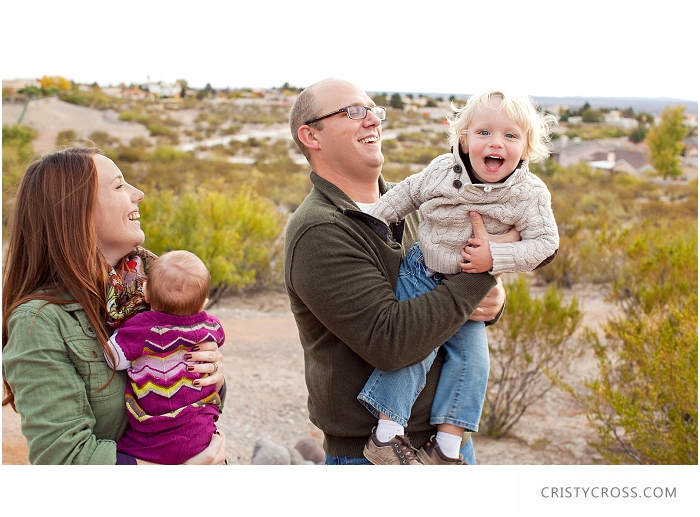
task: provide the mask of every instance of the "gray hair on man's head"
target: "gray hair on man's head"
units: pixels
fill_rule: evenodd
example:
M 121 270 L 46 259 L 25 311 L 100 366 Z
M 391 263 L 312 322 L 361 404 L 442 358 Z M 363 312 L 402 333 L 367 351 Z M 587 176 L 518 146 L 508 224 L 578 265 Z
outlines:
M 298 130 L 306 121 L 318 116 L 319 106 L 313 92 L 316 83 L 303 90 L 297 97 L 291 109 L 289 119 L 291 135 L 294 141 L 301 152 L 309 162 L 310 160 L 310 153 L 306 146 L 301 142 L 298 136 Z M 318 129 L 322 129 L 321 121 L 314 124 Z

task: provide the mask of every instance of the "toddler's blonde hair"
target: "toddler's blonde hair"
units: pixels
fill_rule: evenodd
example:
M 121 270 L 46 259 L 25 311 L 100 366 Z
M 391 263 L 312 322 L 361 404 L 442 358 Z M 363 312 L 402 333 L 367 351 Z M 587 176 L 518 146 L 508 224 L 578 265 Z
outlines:
M 491 105 L 491 99 L 496 96 L 502 99 L 496 111 L 503 111 L 507 117 L 516 123 L 523 131 L 525 135 L 525 156 L 528 161 L 535 162 L 542 160 L 548 157 L 550 153 L 549 147 L 551 127 L 558 122 L 552 114 L 542 114 L 538 112 L 533 101 L 530 97 L 512 94 L 501 91 L 490 91 L 470 96 L 464 107 L 460 108 L 452 100 L 452 108 L 456 115 L 448 119 L 450 126 L 448 133 L 449 144 L 453 147 L 465 141 L 467 131 L 476 111 L 480 109 L 494 109 Z

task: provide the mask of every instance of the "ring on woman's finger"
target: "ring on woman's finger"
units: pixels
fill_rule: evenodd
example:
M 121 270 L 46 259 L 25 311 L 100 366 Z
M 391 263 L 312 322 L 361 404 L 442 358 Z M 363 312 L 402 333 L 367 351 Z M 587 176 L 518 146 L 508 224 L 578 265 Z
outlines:
M 211 373 L 216 373 L 218 370 L 218 365 L 215 361 L 213 364 L 214 368 L 214 371 Z

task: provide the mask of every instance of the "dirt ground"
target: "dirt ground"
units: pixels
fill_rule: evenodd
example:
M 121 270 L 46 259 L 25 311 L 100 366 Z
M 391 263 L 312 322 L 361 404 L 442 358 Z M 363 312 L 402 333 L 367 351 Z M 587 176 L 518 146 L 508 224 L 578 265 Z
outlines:
M 309 420 L 306 405 L 307 392 L 304 377 L 303 353 L 285 292 L 266 292 L 230 297 L 208 311 L 221 319 L 228 337 L 222 349 L 228 390 L 225 408 L 219 424 L 226 436 L 228 463 L 236 465 L 250 465 L 254 446 L 260 437 L 292 448 L 301 439 L 311 437 L 322 443 L 322 434 Z M 539 403 L 530 408 L 509 436 L 498 441 L 475 434 L 475 446 L 479 463 L 485 465 L 590 465 L 598 462 L 599 456 L 587 443 L 592 437 L 585 415 L 570 396 L 555 388 Z M 2 413 L 2 464 L 27 464 L 26 442 L 19 430 L 19 417 L 6 405 Z M 579 290 L 564 294 L 577 296 L 585 313 L 583 325 L 594 326 L 609 317 L 610 309 L 596 291 Z M 590 355 L 573 366 L 568 378 L 575 385 L 581 385 L 583 378 L 595 374 L 595 362 Z

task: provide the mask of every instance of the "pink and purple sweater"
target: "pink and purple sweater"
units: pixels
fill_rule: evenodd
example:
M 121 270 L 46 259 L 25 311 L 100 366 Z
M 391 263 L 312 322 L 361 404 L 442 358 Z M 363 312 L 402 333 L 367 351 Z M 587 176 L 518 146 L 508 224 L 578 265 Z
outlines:
M 130 426 L 117 444 L 117 451 L 148 461 L 164 464 L 179 464 L 199 453 L 207 447 L 216 428 L 221 400 L 215 386 L 196 387 L 192 382 L 202 376 L 198 373 L 188 372 L 185 357 L 197 343 L 214 340 L 221 347 L 225 339 L 224 329 L 218 319 L 204 312 L 189 316 L 178 316 L 155 311 L 147 311 L 138 314 L 126 321 L 113 335 L 110 341 L 120 349 L 126 359 L 131 362 L 127 372 L 130 380 L 125 391 L 125 397 Z

